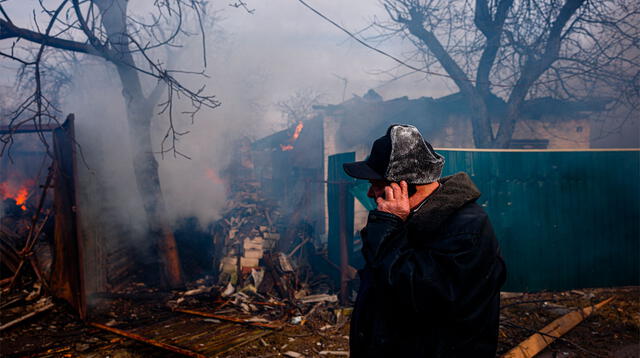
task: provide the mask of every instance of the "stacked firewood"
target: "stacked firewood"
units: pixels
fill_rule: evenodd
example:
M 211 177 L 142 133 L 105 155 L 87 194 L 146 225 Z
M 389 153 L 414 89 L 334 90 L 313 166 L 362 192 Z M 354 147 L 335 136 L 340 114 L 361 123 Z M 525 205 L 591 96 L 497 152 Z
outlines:
M 226 285 L 231 285 L 236 288 L 243 288 L 248 287 L 256 291 L 261 284 L 265 271 L 265 255 L 272 255 L 275 251 L 280 236 L 274 223 L 279 214 L 278 210 L 261 196 L 259 183 L 253 182 L 245 182 L 234 185 L 234 190 L 227 202 L 227 208 L 218 222 L 214 235 L 214 244 L 216 248 L 216 256 L 220 257 L 218 265 L 219 271 L 219 282 Z

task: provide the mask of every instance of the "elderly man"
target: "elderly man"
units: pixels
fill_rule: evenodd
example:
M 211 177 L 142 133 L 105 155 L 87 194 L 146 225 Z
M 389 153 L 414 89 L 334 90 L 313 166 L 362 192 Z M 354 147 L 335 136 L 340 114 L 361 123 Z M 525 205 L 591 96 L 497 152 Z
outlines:
M 490 221 L 483 208 L 475 202 L 481 194 L 466 173 L 459 173 L 448 177 L 440 178 L 444 160 L 421 135 L 415 127 L 407 125 L 392 125 L 384 136 L 374 142 L 370 155 L 366 161 L 344 164 L 344 170 L 352 177 L 369 180 L 371 185 L 368 195 L 376 200 L 378 208 L 369 213 L 368 222 L 362 233 L 365 267 L 359 272 L 361 283 L 351 322 L 351 357 L 440 357 L 445 358 L 466 357 L 494 357 L 496 352 L 499 314 L 499 291 L 506 278 L 506 271 Z

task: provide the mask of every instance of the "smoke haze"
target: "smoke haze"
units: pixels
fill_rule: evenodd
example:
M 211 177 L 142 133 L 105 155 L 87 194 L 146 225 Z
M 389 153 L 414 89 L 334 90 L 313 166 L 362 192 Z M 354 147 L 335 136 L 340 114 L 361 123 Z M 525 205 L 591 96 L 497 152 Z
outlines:
M 286 123 L 274 104 L 287 98 L 297 91 L 310 88 L 323 95 L 322 100 L 327 103 L 337 103 L 373 88 L 386 99 L 403 96 L 416 97 L 424 96 L 439 97 L 456 91 L 447 80 L 435 78 L 425 81 L 423 75 L 413 74 L 388 83 L 389 75 L 378 72 L 391 69 L 391 74 L 399 75 L 408 72 L 389 59 L 363 47 L 295 1 L 275 0 L 267 2 L 250 1 L 249 7 L 256 10 L 253 15 L 222 2 L 210 14 L 215 17 L 207 31 L 207 78 L 190 75 L 177 76 L 187 88 L 198 89 L 203 85 L 222 102 L 222 106 L 214 110 L 206 109 L 199 113 L 194 123 L 182 111 L 189 109 L 188 103 L 179 100 L 174 111 L 177 132 L 190 132 L 179 138 L 178 149 L 192 159 L 174 158 L 171 153 L 159 158 L 161 181 L 171 221 L 188 216 L 196 216 L 203 225 L 217 218 L 225 200 L 223 185 L 215 180 L 215 174 L 225 166 L 233 155 L 232 142 L 244 136 L 259 138 L 284 128 Z M 83 171 L 83 180 L 87 180 L 89 190 L 106 190 L 99 195 L 106 201 L 95 207 L 96 214 L 107 208 L 115 209 L 113 215 L 134 233 L 142 232 L 144 217 L 133 175 L 124 101 L 121 94 L 121 87 L 113 66 L 95 58 L 88 58 L 77 65 L 73 72 L 71 91 L 63 98 L 62 113 L 76 113 L 77 139 L 83 149 L 89 169 Z M 377 2 L 329 0 L 312 4 L 331 18 L 353 31 L 365 28 L 375 17 L 383 18 L 387 15 Z M 198 71 L 203 69 L 200 38 L 193 37 L 181 48 L 172 48 L 168 54 L 163 48 L 154 52 L 168 67 Z M 17 25 L 32 27 L 30 9 L 38 4 L 34 2 L 11 1 L 3 4 L 11 13 L 25 13 Z M 166 116 L 159 116 L 153 125 L 154 150 L 158 151 L 168 124 Z M 395 55 L 406 53 L 408 49 L 398 40 L 375 45 Z M 132 12 L 144 13 L 146 4 L 138 2 L 132 5 Z M 148 91 L 154 84 L 152 80 L 144 79 Z M 0 78 L 10 78 L 5 72 Z

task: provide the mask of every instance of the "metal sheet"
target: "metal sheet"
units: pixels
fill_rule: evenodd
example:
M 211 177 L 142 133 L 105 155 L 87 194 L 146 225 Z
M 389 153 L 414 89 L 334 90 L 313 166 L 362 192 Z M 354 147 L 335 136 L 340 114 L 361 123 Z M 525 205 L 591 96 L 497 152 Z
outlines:
M 327 192 L 329 223 L 328 242 L 328 251 L 329 259 L 336 265 L 340 265 L 340 236 L 341 230 L 343 230 L 348 244 L 348 252 L 352 252 L 353 248 L 354 202 L 354 196 L 348 190 L 344 190 L 345 196 L 340 198 L 340 185 L 348 185 L 347 189 L 355 182 L 353 178 L 349 177 L 342 168 L 342 163 L 355 162 L 355 152 L 350 152 L 329 156 L 328 167 L 328 175 Z M 339 214 L 341 205 L 343 206 L 342 210 L 346 213 L 345 217 L 341 219 Z M 341 222 L 345 227 L 341 228 Z
M 516 291 L 557 290 L 585 287 L 602 287 L 640 284 L 640 278 L 640 220 L 640 151 L 456 151 L 440 150 L 446 160 L 444 176 L 465 170 L 484 194 L 478 201 L 489 213 L 508 266 L 508 280 L 504 289 Z

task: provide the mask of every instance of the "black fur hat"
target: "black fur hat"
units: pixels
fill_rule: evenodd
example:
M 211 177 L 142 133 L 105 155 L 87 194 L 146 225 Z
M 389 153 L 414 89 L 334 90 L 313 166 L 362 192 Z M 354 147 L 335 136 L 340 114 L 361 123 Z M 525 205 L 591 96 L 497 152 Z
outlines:
M 386 180 L 392 182 L 399 182 L 404 180 L 409 184 L 423 185 L 437 181 L 440 177 L 444 163 L 444 159 L 440 154 L 436 153 L 430 144 L 425 141 L 416 127 L 409 125 L 391 125 L 384 136 L 374 141 L 370 156 L 364 161 L 343 164 L 343 167 L 346 173 L 355 178 L 371 180 Z

